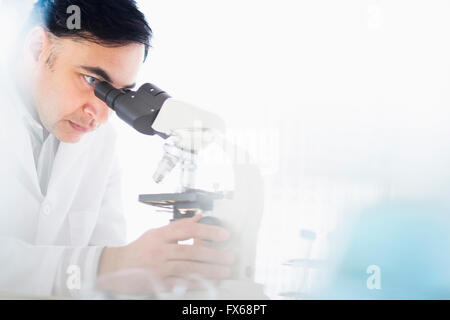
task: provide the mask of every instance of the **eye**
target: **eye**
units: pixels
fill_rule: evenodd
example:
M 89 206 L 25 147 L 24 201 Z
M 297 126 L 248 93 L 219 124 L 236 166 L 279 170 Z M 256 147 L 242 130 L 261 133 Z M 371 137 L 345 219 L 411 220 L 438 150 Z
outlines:
M 101 80 L 99 80 L 94 77 L 86 75 L 83 76 L 85 80 L 90 86 L 95 87 L 95 85 Z

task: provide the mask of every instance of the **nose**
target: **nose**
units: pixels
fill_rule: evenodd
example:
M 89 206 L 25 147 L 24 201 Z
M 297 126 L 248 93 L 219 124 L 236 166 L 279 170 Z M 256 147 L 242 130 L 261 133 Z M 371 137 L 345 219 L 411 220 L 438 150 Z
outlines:
M 83 108 L 83 112 L 84 112 L 88 119 L 88 124 L 91 129 L 94 129 L 107 121 L 109 116 L 112 112 L 106 104 L 94 96 Z

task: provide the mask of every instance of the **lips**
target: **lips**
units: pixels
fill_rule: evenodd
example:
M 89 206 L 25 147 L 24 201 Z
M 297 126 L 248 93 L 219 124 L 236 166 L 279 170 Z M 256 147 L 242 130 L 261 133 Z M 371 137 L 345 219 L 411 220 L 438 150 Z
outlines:
M 69 120 L 69 123 L 74 130 L 80 133 L 85 133 L 89 131 L 89 128 L 86 128 L 75 123 Z

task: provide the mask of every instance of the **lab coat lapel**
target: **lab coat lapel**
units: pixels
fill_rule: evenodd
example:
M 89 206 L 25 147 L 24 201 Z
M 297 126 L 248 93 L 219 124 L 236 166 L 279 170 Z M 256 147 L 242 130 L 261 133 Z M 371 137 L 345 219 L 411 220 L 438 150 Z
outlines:
M 88 153 L 88 148 L 92 141 L 92 133 L 82 138 L 80 142 L 76 143 L 68 143 L 60 142 L 53 166 L 49 188 L 53 188 L 61 184 L 69 185 L 68 180 L 72 180 L 75 178 L 73 174 L 74 171 L 77 171 L 77 164 L 78 166 L 78 170 L 82 162 L 80 162 L 80 158 Z
M 14 148 L 16 156 L 20 165 L 18 167 L 19 172 L 17 174 L 17 178 L 26 189 L 38 199 L 41 200 L 43 196 L 42 195 L 39 183 L 34 160 L 30 139 L 26 132 L 21 132 L 24 134 L 20 138 L 16 136 L 15 139 L 18 142 Z
M 14 159 L 18 165 L 16 167 L 17 171 L 17 178 L 26 190 L 38 199 L 42 199 L 42 196 L 38 180 L 31 143 L 29 135 L 20 114 L 14 110 L 15 105 L 12 103 L 2 107 L 2 120 L 1 143 L 5 148 L 5 155 Z
M 80 142 L 73 144 L 60 142 L 57 153 L 55 158 L 46 196 L 43 204 L 51 205 L 52 211 L 51 219 L 40 219 L 35 240 L 37 244 L 44 245 L 54 243 L 70 210 L 74 198 L 79 188 L 81 178 L 88 159 L 86 156 L 93 139 L 91 135 L 86 135 Z

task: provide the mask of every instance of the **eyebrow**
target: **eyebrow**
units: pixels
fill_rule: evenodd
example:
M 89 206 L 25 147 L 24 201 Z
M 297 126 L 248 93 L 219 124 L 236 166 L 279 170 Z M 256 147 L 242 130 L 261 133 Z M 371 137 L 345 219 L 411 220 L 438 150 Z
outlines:
M 111 78 L 106 71 L 101 68 L 97 67 L 84 66 L 80 66 L 80 68 L 84 69 L 86 71 L 94 74 L 102 78 L 106 81 L 110 83 L 114 83 L 113 82 Z M 131 89 L 135 87 L 137 83 L 133 83 L 124 87 L 120 89 Z

